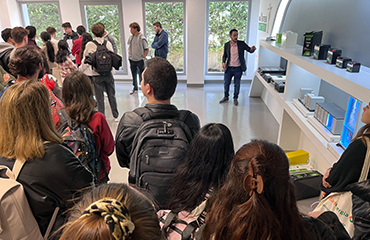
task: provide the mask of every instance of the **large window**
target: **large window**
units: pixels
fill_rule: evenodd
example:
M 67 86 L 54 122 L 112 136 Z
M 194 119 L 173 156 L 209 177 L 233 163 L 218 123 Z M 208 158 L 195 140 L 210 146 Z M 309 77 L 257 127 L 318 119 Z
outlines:
M 230 40 L 229 31 L 234 28 L 238 30 L 238 40 L 246 41 L 247 34 L 249 1 L 214 1 L 210 0 L 208 6 L 208 42 L 207 69 L 207 73 L 217 73 L 222 72 L 222 62 L 223 48 L 225 43 Z
M 144 1 L 145 5 L 145 11 L 146 35 L 149 45 L 151 45 L 154 39 L 155 35 L 153 24 L 158 21 L 162 23 L 162 28 L 168 33 L 169 45 L 169 51 L 168 55 L 167 60 L 173 64 L 177 72 L 184 72 L 184 1 L 158 2 Z M 150 55 L 154 57 L 154 49 L 150 49 Z
M 123 26 L 122 15 L 120 2 L 106 2 L 98 1 L 100 2 L 86 1 L 81 1 L 81 8 L 83 11 L 83 15 L 84 21 L 86 25 L 87 30 L 93 35 L 91 31 L 91 27 L 95 24 L 100 22 L 104 24 L 106 30 L 116 43 L 118 51 L 118 54 L 122 55 L 123 59 L 123 66 L 126 66 L 126 60 L 124 48 L 122 47 L 124 43 Z M 127 73 L 127 69 L 125 69 L 122 73 Z
M 57 31 L 56 35 L 56 39 L 62 39 L 62 34 L 60 16 L 58 4 L 57 2 L 52 2 L 32 3 L 20 2 L 21 7 L 23 16 L 24 24 L 26 26 L 31 25 L 37 28 L 37 34 L 36 41 L 39 46 L 44 45 L 39 37 L 40 32 L 46 31 L 46 28 L 50 26 L 54 27 Z

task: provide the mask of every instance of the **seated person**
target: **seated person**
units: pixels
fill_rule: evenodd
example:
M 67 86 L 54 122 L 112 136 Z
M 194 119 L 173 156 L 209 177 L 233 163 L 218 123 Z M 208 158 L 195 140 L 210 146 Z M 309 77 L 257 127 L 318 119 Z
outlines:
M 200 224 L 203 224 L 207 213 L 210 210 L 215 199 L 226 178 L 230 163 L 234 155 L 234 151 L 233 142 L 230 130 L 224 124 L 211 123 L 202 127 L 198 133 L 196 134 L 189 147 L 188 152 L 184 159 L 184 162 L 179 166 L 173 179 L 172 187 L 169 192 L 169 207 L 170 211 L 161 211 L 157 212 L 163 224 L 170 212 L 177 214 L 177 218 L 183 219 L 187 218 L 188 223 L 198 219 Z M 163 229 L 163 232 L 170 240 L 173 235 L 180 235 L 169 226 L 167 229 Z M 194 238 L 194 234 L 200 234 L 199 230 L 195 228 L 191 238 Z M 183 225 L 184 229 L 187 226 Z
M 260 140 L 254 140 L 239 149 L 232 161 L 227 180 L 224 186 L 220 189 L 219 194 L 211 210 L 207 215 L 205 227 L 200 238 L 206 240 L 212 239 L 216 240 L 231 239 L 299 239 L 350 239 L 346 231 L 333 212 L 324 212 L 317 219 L 312 217 L 303 217 L 298 211 L 295 195 L 294 186 L 290 180 L 289 169 L 289 162 L 283 150 L 275 144 Z
M 103 184 L 86 193 L 80 201 L 74 206 L 70 212 L 70 216 L 67 223 L 63 228 L 63 233 L 60 240 L 82 240 L 86 239 L 93 240 L 129 240 L 140 240 L 144 239 L 157 240 L 161 239 L 159 223 L 151 200 L 137 190 L 125 184 Z
M 70 206 L 70 201 L 78 191 L 91 185 L 92 181 L 92 175 L 87 169 L 83 167 L 75 155 L 68 149 L 62 145 L 62 138 L 55 130 L 51 116 L 49 94 L 47 89 L 43 84 L 36 81 L 23 81 L 9 87 L 0 100 L 0 144 L 0 165 L 8 166 L 12 170 L 16 159 L 25 162 L 17 180 L 22 184 L 33 214 L 39 226 L 42 236 L 46 231 L 53 214 L 56 207 L 60 208 L 53 230 L 57 229 L 63 225 L 66 216 L 65 212 Z

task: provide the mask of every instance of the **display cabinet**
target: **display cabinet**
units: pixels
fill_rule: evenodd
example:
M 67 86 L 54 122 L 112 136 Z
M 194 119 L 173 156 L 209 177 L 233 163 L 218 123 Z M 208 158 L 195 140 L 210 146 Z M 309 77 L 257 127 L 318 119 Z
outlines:
M 336 162 L 344 150 L 336 144 L 339 136 L 332 136 L 330 131 L 326 131 L 325 127 L 315 123 L 312 114 L 305 113 L 304 107 L 298 105 L 297 102 L 300 88 L 309 88 L 313 89 L 314 93 L 325 98 L 325 102 L 333 102 L 342 108 L 346 109 L 349 97 L 352 96 L 367 104 L 370 99 L 370 69 L 362 65 L 360 73 L 351 73 L 330 64 L 323 60 L 317 60 L 312 57 L 308 57 L 302 56 L 302 45 L 295 48 L 285 48 L 273 41 L 268 41 L 260 40 L 258 67 L 279 66 L 282 58 L 287 60 L 286 77 L 285 88 L 284 93 L 278 93 L 272 84 L 265 81 L 257 71 L 254 75 L 249 94 L 250 97 L 260 97 L 269 109 L 276 120 L 279 124 L 278 143 L 284 150 L 289 151 L 302 149 L 310 153 L 310 165 L 321 173 L 325 173 L 326 169 Z

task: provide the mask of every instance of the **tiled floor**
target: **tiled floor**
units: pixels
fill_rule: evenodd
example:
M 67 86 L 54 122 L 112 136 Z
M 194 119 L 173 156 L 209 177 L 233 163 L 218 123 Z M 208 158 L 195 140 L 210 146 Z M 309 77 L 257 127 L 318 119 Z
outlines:
M 278 135 L 278 124 L 263 102 L 260 98 L 248 98 L 250 84 L 242 84 L 239 97 L 239 106 L 234 106 L 232 100 L 227 103 L 219 104 L 219 100 L 223 97 L 223 84 L 207 84 L 201 88 L 190 88 L 183 84 L 179 84 L 175 94 L 172 99 L 171 103 L 175 105 L 180 109 L 187 109 L 197 114 L 200 119 L 202 126 L 207 123 L 215 122 L 222 123 L 229 127 L 233 135 L 235 150 L 239 149 L 244 144 L 255 138 L 267 140 L 276 143 Z M 116 95 L 120 117 L 125 111 L 130 111 L 139 106 L 143 106 L 147 103 L 146 99 L 140 91 L 132 95 L 128 95 L 133 85 L 126 83 L 118 83 L 116 86 Z M 117 160 L 114 152 L 110 157 L 112 168 L 110 175 L 111 182 L 127 182 L 128 169 L 119 167 Z M 106 98 L 106 116 L 114 136 L 117 129 L 118 124 L 113 118 Z M 302 212 L 306 213 L 313 200 L 303 204 Z M 234 89 L 231 88 L 231 95 Z

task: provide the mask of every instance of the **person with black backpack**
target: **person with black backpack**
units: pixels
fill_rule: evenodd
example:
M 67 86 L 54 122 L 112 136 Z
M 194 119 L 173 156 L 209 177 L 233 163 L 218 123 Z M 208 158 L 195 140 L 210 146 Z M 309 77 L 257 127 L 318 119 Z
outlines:
M 188 146 L 191 141 L 200 128 L 199 118 L 195 114 L 185 110 L 178 110 L 176 106 L 171 105 L 171 98 L 175 92 L 177 84 L 177 77 L 175 69 L 167 60 L 159 57 L 155 57 L 147 61 L 147 66 L 143 73 L 143 80 L 141 83 L 142 92 L 149 102 L 145 106 L 125 113 L 122 117 L 118 126 L 116 136 L 116 149 L 117 159 L 121 167 L 130 168 L 129 178 L 129 182 L 137 185 L 148 190 L 158 202 L 160 207 L 165 208 L 167 205 L 167 192 L 171 184 L 171 180 L 177 167 L 180 165 L 187 152 Z
M 105 31 L 104 27 L 100 24 L 94 24 L 91 28 L 91 30 L 94 35 L 94 41 L 91 41 L 86 44 L 85 49 L 83 55 L 82 63 L 89 63 L 84 61 L 91 55 L 95 54 L 95 58 L 96 64 L 92 69 L 92 73 L 91 73 L 95 91 L 95 95 L 97 103 L 98 111 L 105 114 L 104 93 L 105 91 L 108 96 L 108 100 L 111 108 L 112 114 L 116 122 L 120 120 L 118 119 L 119 113 L 117 107 L 117 103 L 115 95 L 115 88 L 114 79 L 111 71 L 113 66 L 111 55 L 107 52 L 113 52 L 112 44 L 108 41 L 103 38 Z M 103 48 L 103 51 L 99 50 Z

